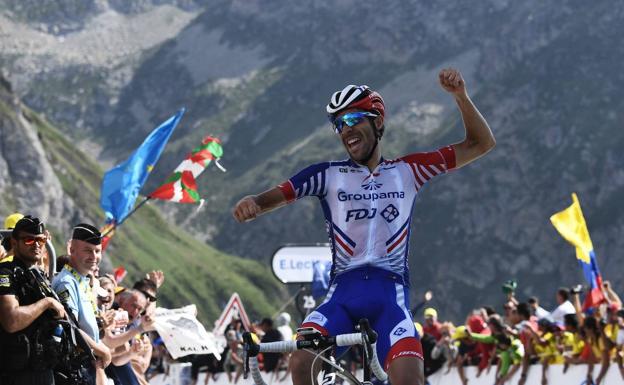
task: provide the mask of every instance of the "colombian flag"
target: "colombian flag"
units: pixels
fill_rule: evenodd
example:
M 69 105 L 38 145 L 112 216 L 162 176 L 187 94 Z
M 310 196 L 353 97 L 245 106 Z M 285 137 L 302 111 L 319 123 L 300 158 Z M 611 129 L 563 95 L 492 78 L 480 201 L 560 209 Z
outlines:
M 599 271 L 593 247 L 579 201 L 575 193 L 572 194 L 573 204 L 566 209 L 551 216 L 550 219 L 553 225 L 561 235 L 564 238 L 576 248 L 576 256 L 579 263 L 582 268 L 586 279 L 590 286 L 590 290 L 583 305 L 583 310 L 592 307 L 597 306 L 605 300 L 602 290 L 602 278 Z

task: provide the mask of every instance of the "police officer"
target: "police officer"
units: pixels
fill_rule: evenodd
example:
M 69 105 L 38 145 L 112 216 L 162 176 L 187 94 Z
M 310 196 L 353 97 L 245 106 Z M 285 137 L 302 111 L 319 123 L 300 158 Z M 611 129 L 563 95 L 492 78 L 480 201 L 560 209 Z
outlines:
M 26 284 L 25 277 L 29 269 L 37 269 L 36 265 L 42 260 L 49 234 L 42 223 L 37 217 L 25 216 L 16 223 L 11 234 L 10 241 L 14 257 L 12 261 L 0 264 L 0 385 L 21 384 L 32 385 L 54 384 L 53 368 L 56 364 L 58 352 L 54 345 L 58 336 L 54 335 L 59 319 L 66 317 L 62 304 L 50 297 L 41 298 L 41 292 L 31 285 Z
M 101 234 L 96 227 L 82 222 L 74 227 L 69 247 L 70 257 L 70 262 L 64 266 L 60 273 L 53 278 L 52 286 L 63 303 L 70 309 L 78 323 L 88 344 L 97 358 L 95 365 L 89 368 L 90 383 L 95 383 L 96 375 L 96 366 L 102 369 L 109 365 L 111 358 L 110 349 L 100 341 L 96 315 L 97 309 L 94 297 L 89 282 L 89 277 L 98 266 L 101 260 Z

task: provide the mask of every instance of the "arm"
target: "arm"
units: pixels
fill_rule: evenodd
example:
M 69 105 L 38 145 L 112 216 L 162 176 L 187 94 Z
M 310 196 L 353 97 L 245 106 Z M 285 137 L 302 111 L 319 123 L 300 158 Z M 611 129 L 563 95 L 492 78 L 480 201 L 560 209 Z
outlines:
M 255 219 L 257 216 L 265 213 L 285 205 L 288 201 L 279 187 L 275 187 L 258 195 L 250 195 L 243 198 L 236 204 L 233 210 L 233 215 L 238 222 L 244 222 Z
M 122 333 L 118 334 L 114 334 L 106 333 L 102 340 L 107 346 L 113 349 L 117 348 L 117 347 L 121 346 L 132 339 L 136 335 L 144 332 L 142 324 L 137 327 L 133 327 Z
M 579 325 L 583 325 L 585 316 L 582 310 L 581 302 L 580 301 L 580 297 L 578 293 L 574 293 L 573 295 L 572 293 L 572 303 L 575 309 L 577 318 Z
M 470 338 L 474 340 L 475 341 L 487 344 L 494 344 L 496 341 L 495 337 L 491 335 L 484 335 L 476 333 L 470 333 Z
M 30 305 L 24 306 L 20 306 L 17 298 L 13 295 L 0 295 L 0 324 L 5 331 L 9 333 L 14 333 L 24 329 L 42 315 L 46 310 L 51 309 L 55 311 L 57 318 L 65 318 L 65 313 L 63 306 L 57 301 L 50 297 L 44 298 Z
M 79 329 L 78 330 L 84 339 L 92 350 L 97 359 L 99 366 L 103 368 L 107 367 L 111 362 L 112 358 L 110 350 L 104 343 L 95 341 L 86 333 L 83 330 Z
M 465 81 L 458 70 L 450 69 L 443 69 L 439 74 L 439 81 L 442 88 L 453 95 L 460 111 L 466 132 L 466 138 L 460 143 L 453 144 L 456 156 L 456 167 L 459 168 L 477 159 L 492 149 L 495 145 L 495 139 L 486 121 L 469 97 L 465 87 Z
M 129 362 L 132 357 L 133 352 L 129 344 L 125 342 L 125 344 L 121 346 L 113 351 L 112 356 L 112 361 L 113 365 L 118 366 L 124 365 Z
M 136 354 L 132 359 L 132 364 L 134 369 L 138 371 L 142 374 L 145 374 L 150 364 L 153 349 L 151 343 L 148 338 L 144 336 L 142 340 L 141 347 L 141 351 Z
M 603 284 L 603 289 L 606 294 L 605 296 L 611 304 L 612 303 L 617 303 L 621 309 L 622 305 L 622 302 L 619 296 L 615 292 L 612 288 L 609 281 L 605 281 Z

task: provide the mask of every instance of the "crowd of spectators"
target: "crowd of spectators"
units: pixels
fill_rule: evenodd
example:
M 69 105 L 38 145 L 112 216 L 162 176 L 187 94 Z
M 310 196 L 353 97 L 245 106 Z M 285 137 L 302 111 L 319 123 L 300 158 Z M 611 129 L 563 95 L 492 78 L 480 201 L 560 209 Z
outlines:
M 0 369 L 0 382 L 4 384 L 19 384 L 39 383 L 44 384 L 75 383 L 79 380 L 86 384 L 111 385 L 135 385 L 148 383 L 145 375 L 153 358 L 154 347 L 159 345 L 154 331 L 154 314 L 159 289 L 165 280 L 162 271 L 151 271 L 129 287 L 124 287 L 111 275 L 99 271 L 102 254 L 101 235 L 97 227 L 84 223 L 74 226 L 67 245 L 67 254 L 57 257 L 57 273 L 48 277 L 49 249 L 45 247 L 52 238 L 44 223 L 36 217 L 13 214 L 6 219 L 0 250 L 0 336 L 3 348 L 3 357 Z M 75 377 L 67 379 L 68 372 L 61 372 L 58 365 L 64 360 L 60 357 L 63 338 L 75 340 L 67 330 L 51 336 L 59 343 L 49 348 L 47 324 L 61 325 L 59 320 L 72 319 L 88 347 L 80 346 L 75 349 L 91 350 L 95 359 L 72 373 Z M 33 288 L 18 278 L 34 268 L 44 277 L 43 290 L 54 290 L 56 297 L 35 298 L 32 294 Z M 41 358 L 30 352 L 43 348 L 49 360 L 42 365 Z M 24 349 L 11 349 L 21 342 L 26 340 Z M 7 362 L 18 357 L 19 365 Z
M 477 367 L 477 377 L 490 370 L 495 370 L 496 385 L 507 384 L 514 374 L 519 373 L 517 385 L 523 385 L 530 370 L 540 370 L 542 385 L 549 383 L 548 366 L 558 363 L 565 374 L 570 365 L 583 364 L 587 366 L 586 383 L 601 384 L 611 364 L 616 364 L 624 380 L 624 312 L 620 298 L 613 290 L 609 282 L 604 282 L 602 289 L 605 301 L 599 305 L 584 308 L 581 302 L 581 285 L 571 288 L 559 288 L 556 293 L 557 306 L 550 312 L 541 307 L 537 297 L 530 297 L 521 303 L 515 296 L 516 283 L 510 280 L 502 287 L 506 295 L 501 314 L 488 305 L 475 309 L 466 318 L 462 325 L 455 325 L 451 322 L 440 321 L 434 308 L 425 308 L 423 324 L 415 323 L 422 337 L 426 376 L 440 370 L 447 372 L 456 371 L 462 384 L 466 385 L 468 381 L 464 368 L 473 365 Z M 601 364 L 601 369 L 594 374 L 595 364 Z

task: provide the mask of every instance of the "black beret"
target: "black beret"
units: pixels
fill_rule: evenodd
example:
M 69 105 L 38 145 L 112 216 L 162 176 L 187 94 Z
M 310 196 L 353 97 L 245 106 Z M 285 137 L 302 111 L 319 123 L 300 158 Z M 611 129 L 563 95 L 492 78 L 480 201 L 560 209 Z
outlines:
M 94 245 L 100 245 L 102 237 L 99 229 L 92 225 L 84 223 L 81 223 L 73 227 L 72 239 L 84 241 Z
M 35 235 L 45 234 L 45 226 L 43 222 L 41 222 L 39 218 L 28 215 L 20 219 L 15 225 L 12 231 L 12 237 L 16 239 L 20 232 L 23 232 Z

